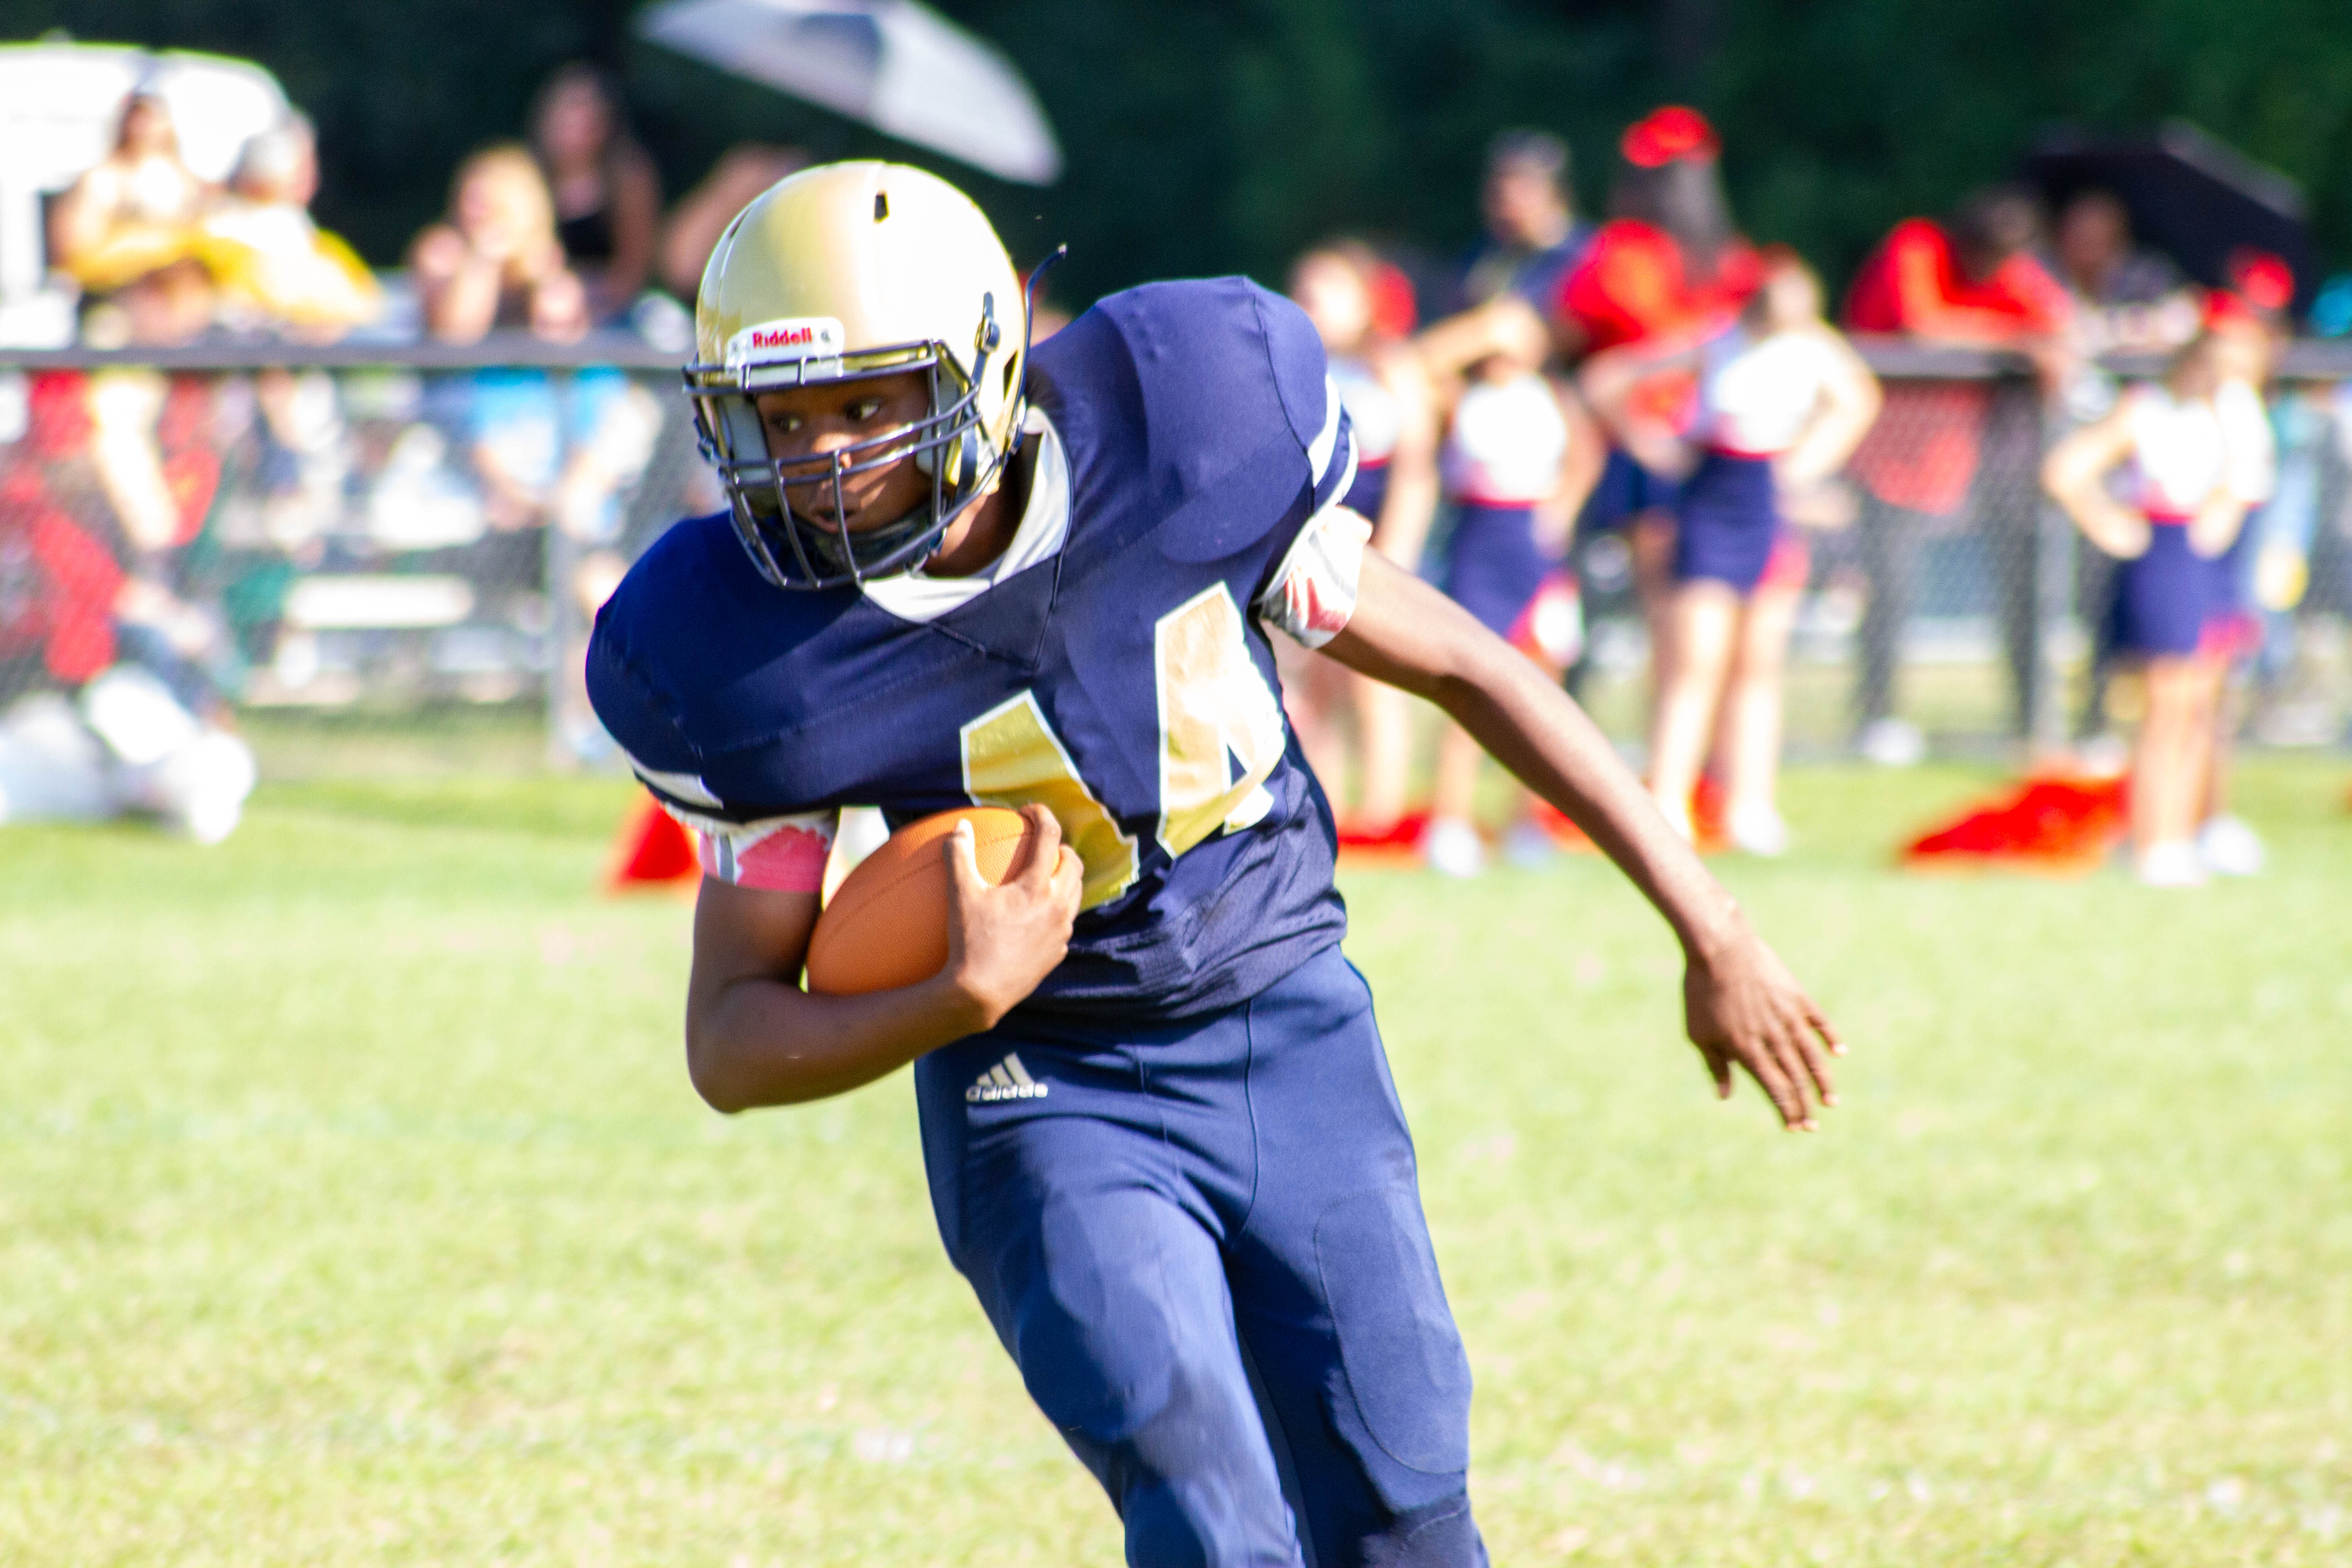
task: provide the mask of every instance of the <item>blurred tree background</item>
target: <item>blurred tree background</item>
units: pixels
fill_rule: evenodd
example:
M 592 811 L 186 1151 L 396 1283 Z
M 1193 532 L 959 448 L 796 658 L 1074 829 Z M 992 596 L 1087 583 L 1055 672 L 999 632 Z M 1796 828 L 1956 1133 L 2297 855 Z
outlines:
M 1275 282 L 1301 245 L 1344 230 L 1450 255 L 1475 234 L 1475 180 L 1488 137 L 1512 124 L 1549 127 L 1572 144 L 1580 204 L 1602 208 L 1619 128 L 1661 100 L 1691 101 L 1717 120 L 1737 214 L 1755 238 L 1792 242 L 1839 282 L 1886 226 L 2009 171 L 2040 130 L 2055 123 L 2135 132 L 2178 114 L 2304 183 L 2323 256 L 2352 253 L 2352 34 L 2340 0 L 937 0 L 938 8 L 999 44 L 1029 77 L 1065 144 L 1069 173 L 1043 192 L 1001 184 L 633 39 L 629 0 L 0 0 L 0 37 L 26 39 L 58 27 L 82 39 L 213 50 L 258 59 L 319 122 L 325 177 L 317 212 L 378 265 L 396 263 L 410 236 L 440 210 L 454 163 L 475 144 L 520 132 L 535 86 L 559 62 L 584 56 L 615 69 L 673 196 L 737 140 L 798 143 L 821 157 L 880 153 L 931 165 L 974 191 L 1024 263 L 1065 239 L 1073 252 L 1055 290 L 1069 304 L 1149 277 L 1241 269 Z

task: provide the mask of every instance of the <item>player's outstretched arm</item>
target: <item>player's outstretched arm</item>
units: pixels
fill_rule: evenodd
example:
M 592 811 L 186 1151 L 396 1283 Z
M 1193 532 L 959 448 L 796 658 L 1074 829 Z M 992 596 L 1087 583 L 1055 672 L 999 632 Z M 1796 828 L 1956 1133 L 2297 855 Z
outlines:
M 1754 1077 L 1790 1129 L 1811 1130 L 1815 1124 L 1808 1094 L 1825 1107 L 1836 1101 L 1828 1055 L 1843 1051 L 1830 1025 L 1776 955 L 1748 927 L 1735 902 L 1659 814 L 1648 795 L 1582 710 L 1534 664 L 1438 592 L 1370 552 L 1365 554 L 1354 616 L 1322 651 L 1352 669 L 1423 697 L 1447 712 L 1528 786 L 1574 819 L 1667 919 L 1685 951 L 1685 1024 L 1723 1097 L 1730 1095 L 1734 1064 Z
M 859 1087 L 939 1047 L 992 1026 L 1040 984 L 1065 954 L 1081 895 L 1082 869 L 1049 812 L 1034 805 L 1024 810 L 1040 839 L 1023 874 L 992 887 L 978 871 L 971 829 L 963 825 L 944 844 L 951 873 L 949 963 L 940 973 L 918 984 L 857 996 L 829 996 L 803 992 L 798 982 L 818 912 L 817 895 L 746 889 L 706 878 L 697 904 L 686 1032 L 689 1071 L 698 1093 L 722 1112 L 814 1100 Z

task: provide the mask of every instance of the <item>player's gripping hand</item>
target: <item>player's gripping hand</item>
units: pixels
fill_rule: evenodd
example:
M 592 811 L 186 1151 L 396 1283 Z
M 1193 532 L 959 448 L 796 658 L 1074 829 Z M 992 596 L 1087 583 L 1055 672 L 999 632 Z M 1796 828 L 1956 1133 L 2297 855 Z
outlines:
M 950 867 L 950 957 L 943 975 L 980 1017 L 979 1028 L 990 1027 L 1034 990 L 1065 956 L 1082 895 L 1083 871 L 1078 856 L 1064 843 L 1057 820 L 1043 805 L 1030 805 L 1022 809 L 1037 837 L 1024 869 L 1000 884 L 991 885 L 979 871 L 972 828 L 961 822 L 944 846 Z
M 1825 1109 L 1838 1102 L 1828 1058 L 1845 1052 L 1832 1026 L 1771 948 L 1741 923 L 1726 942 L 1690 957 L 1685 975 L 1685 1027 L 1715 1081 L 1719 1099 L 1732 1095 L 1734 1064 L 1756 1079 L 1790 1131 L 1811 1131 L 1817 1126 L 1808 1094 Z

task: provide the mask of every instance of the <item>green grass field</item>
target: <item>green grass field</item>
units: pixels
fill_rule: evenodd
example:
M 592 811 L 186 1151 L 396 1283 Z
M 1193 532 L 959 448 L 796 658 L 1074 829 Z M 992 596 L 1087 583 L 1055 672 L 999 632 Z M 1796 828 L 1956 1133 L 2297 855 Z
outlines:
M 604 901 L 593 889 L 622 793 L 607 783 L 447 781 L 269 785 L 235 840 L 206 853 L 131 828 L 0 833 L 0 1563 L 19 1563 L 1109 1564 L 1119 1546 L 1108 1509 L 1031 1408 L 931 1228 L 904 1079 L 816 1108 L 721 1120 L 693 1100 L 677 1044 L 688 910 L 672 900 Z M 2259 882 L 2157 896 L 2117 878 L 1928 879 L 1890 871 L 1886 847 L 1990 775 L 1805 771 L 1789 787 L 1799 856 L 1722 870 L 1853 1038 L 1844 1106 L 1815 1137 L 1778 1134 L 1752 1090 L 1719 1107 L 1676 1031 L 1675 966 L 1664 929 L 1596 862 L 1455 887 L 1403 872 L 1351 875 L 1352 954 L 1370 975 L 1420 1149 L 1433 1228 L 1478 1375 L 1474 1488 L 1497 1563 L 2205 1564 L 2352 1563 L 2352 827 L 2339 761 L 2260 760 L 2244 768 L 2243 807 L 2269 834 L 2278 866 Z

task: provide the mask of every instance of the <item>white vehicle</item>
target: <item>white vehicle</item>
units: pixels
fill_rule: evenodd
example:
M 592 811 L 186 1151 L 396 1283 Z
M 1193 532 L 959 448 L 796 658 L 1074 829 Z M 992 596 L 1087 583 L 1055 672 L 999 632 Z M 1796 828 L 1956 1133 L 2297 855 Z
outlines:
M 159 94 L 169 107 L 188 168 L 205 180 L 226 181 L 247 139 L 287 120 L 290 109 L 279 84 L 266 69 L 245 60 L 186 52 L 152 52 L 131 46 L 82 44 L 62 39 L 0 47 L 0 347 L 57 347 L 72 341 L 76 291 L 69 280 L 50 275 L 47 261 L 45 200 L 63 192 L 111 150 L 123 104 L 134 89 L 143 87 Z

